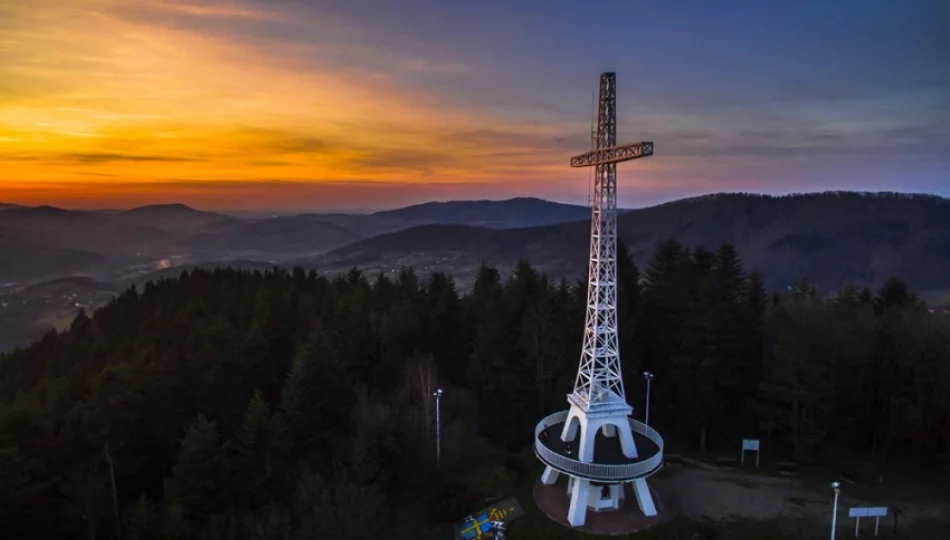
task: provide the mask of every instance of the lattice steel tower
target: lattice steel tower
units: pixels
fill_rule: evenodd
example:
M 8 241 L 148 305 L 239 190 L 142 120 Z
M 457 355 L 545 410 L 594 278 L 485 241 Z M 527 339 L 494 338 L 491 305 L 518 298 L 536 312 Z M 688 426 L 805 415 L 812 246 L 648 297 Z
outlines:
M 647 517 L 657 514 L 645 479 L 662 466 L 662 438 L 647 426 L 630 418 L 633 409 L 627 404 L 622 376 L 617 333 L 617 189 L 616 166 L 620 162 L 653 155 L 653 142 L 642 142 L 617 146 L 616 141 L 616 75 L 608 71 L 600 76 L 597 128 L 592 151 L 570 159 L 571 167 L 595 167 L 592 207 L 587 308 L 582 350 L 573 392 L 568 395 L 569 411 L 554 414 L 542 421 L 536 430 L 536 454 L 547 465 L 542 480 L 545 484 L 555 484 L 560 472 L 569 475 L 568 487 L 571 497 L 568 520 L 572 526 L 584 525 L 587 507 L 599 511 L 619 508 L 623 497 L 623 482 L 631 482 L 641 510 Z M 590 494 L 591 482 L 602 487 L 600 496 L 592 500 Z M 597 442 L 599 430 L 608 441 Z M 580 440 L 575 450 L 574 443 L 579 431 Z M 648 451 L 638 455 L 638 446 Z

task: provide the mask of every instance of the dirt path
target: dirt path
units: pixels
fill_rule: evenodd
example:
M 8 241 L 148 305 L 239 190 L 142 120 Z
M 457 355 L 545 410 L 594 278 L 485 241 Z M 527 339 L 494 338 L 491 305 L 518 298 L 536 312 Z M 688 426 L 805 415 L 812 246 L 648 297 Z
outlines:
M 817 523 L 826 523 L 830 521 L 834 496 L 830 489 L 823 495 L 807 488 L 797 479 L 751 475 L 703 464 L 702 466 L 678 466 L 672 475 L 659 481 L 671 507 L 687 518 L 719 522 L 743 519 L 760 521 L 773 520 L 811 521 Z M 920 519 L 946 519 L 950 514 L 950 504 L 917 504 L 895 502 L 903 511 L 900 520 L 902 526 Z M 847 508 L 854 506 L 876 506 L 869 503 L 843 496 L 839 500 L 839 519 L 851 520 L 847 516 Z M 889 515 L 885 520 L 889 527 L 893 518 Z

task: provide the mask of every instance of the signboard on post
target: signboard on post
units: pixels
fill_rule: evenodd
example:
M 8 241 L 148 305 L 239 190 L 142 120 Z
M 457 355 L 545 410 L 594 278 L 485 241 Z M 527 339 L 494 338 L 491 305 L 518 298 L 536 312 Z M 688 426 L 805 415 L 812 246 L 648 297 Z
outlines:
M 855 533 L 855 537 L 858 537 L 860 520 L 861 517 L 875 517 L 875 526 L 874 537 L 878 536 L 880 518 L 887 516 L 887 507 L 853 507 L 849 509 L 849 517 L 856 518 Z
M 760 441 L 757 439 L 743 439 L 742 443 L 740 459 L 740 464 L 744 466 L 744 455 L 746 451 L 754 451 L 756 454 L 756 468 L 760 467 L 759 466 L 760 448 Z

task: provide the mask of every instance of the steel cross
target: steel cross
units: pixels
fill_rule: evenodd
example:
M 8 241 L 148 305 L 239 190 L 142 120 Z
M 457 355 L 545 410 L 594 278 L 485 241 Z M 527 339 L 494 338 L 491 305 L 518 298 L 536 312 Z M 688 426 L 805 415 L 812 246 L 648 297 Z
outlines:
M 571 167 L 595 166 L 595 176 L 592 206 L 588 296 L 584 342 L 573 394 L 589 409 L 598 405 L 605 407 L 625 403 L 617 334 L 616 287 L 616 234 L 617 194 L 616 163 L 653 155 L 653 142 L 643 142 L 621 145 L 616 144 L 616 73 L 606 72 L 600 75 L 598 119 L 594 150 L 571 158 Z

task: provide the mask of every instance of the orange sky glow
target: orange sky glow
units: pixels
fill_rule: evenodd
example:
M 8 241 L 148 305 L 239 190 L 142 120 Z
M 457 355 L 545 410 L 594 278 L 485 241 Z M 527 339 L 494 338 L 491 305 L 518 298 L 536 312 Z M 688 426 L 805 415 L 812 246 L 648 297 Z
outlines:
M 368 207 L 399 197 L 418 198 L 420 190 L 452 195 L 452 184 L 492 184 L 504 194 L 514 179 L 530 178 L 537 183 L 565 170 L 565 149 L 559 147 L 554 137 L 575 127 L 511 119 L 439 104 L 437 97 L 391 85 L 386 72 L 314 70 L 312 57 L 331 53 L 320 46 L 233 37 L 162 23 L 166 17 L 232 24 L 312 25 L 316 35 L 327 22 L 314 18 L 296 19 L 292 12 L 254 10 L 237 4 L 189 3 L 160 0 L 82 0 L 61 4 L 54 0 L 33 0 L 0 8 L 13 23 L 2 29 L 0 128 L 1 200 L 34 204 L 57 203 L 74 207 L 124 206 L 183 199 L 203 207 L 295 206 L 305 196 L 318 207 L 346 197 L 350 186 L 372 186 Z M 411 59 L 402 70 L 464 70 L 465 66 L 433 66 Z M 123 9 L 134 4 L 141 12 Z
M 891 12 L 866 10 L 851 15 L 873 18 L 829 35 L 819 16 L 795 17 L 798 6 L 725 12 L 706 2 L 687 2 L 688 7 L 604 0 L 605 14 L 578 19 L 574 2 L 549 0 L 540 12 L 527 0 L 473 4 L 422 0 L 29 0 L 0 3 L 0 202 L 80 208 L 120 208 L 173 201 L 216 210 L 372 209 L 436 200 L 533 196 L 586 204 L 590 171 L 568 168 L 568 158 L 589 148 L 591 102 L 600 70 L 617 70 L 619 140 L 655 140 L 657 156 L 620 166 L 621 205 L 634 206 L 716 191 L 812 191 L 830 189 L 945 191 L 949 75 L 935 41 L 934 15 L 879 3 L 911 19 L 900 24 Z M 916 59 L 879 70 L 879 57 Z

